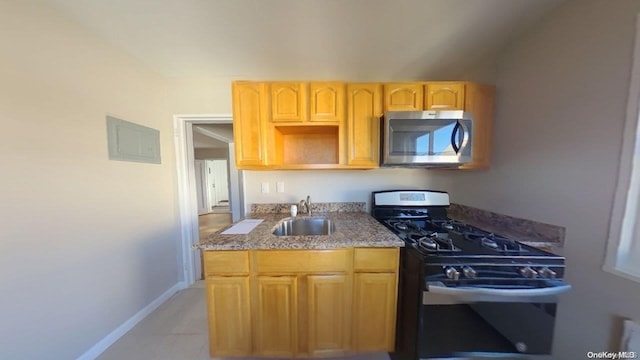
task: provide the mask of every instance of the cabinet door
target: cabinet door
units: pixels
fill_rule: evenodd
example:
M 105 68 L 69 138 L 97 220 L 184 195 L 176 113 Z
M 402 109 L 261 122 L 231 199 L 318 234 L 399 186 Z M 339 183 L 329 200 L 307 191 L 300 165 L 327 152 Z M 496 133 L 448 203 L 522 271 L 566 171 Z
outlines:
M 374 168 L 379 167 L 380 139 L 380 118 L 382 114 L 382 86 L 379 84 L 369 84 L 348 84 L 347 91 L 347 107 L 348 111 L 347 118 L 347 164 L 352 166 L 367 167 Z
M 460 82 L 442 82 L 438 83 L 428 83 L 426 87 L 427 88 L 425 96 L 426 98 L 425 102 L 426 104 L 425 109 L 430 110 L 464 110 L 464 98 L 465 94 L 464 89 L 464 84 Z
M 473 113 L 473 126 L 472 161 L 458 168 L 461 169 L 489 169 L 491 160 L 493 124 L 495 100 L 495 87 L 486 85 L 467 83 L 464 110 Z
M 211 357 L 234 356 L 251 356 L 252 345 L 251 334 L 249 288 L 249 276 L 227 277 L 221 277 L 213 276 L 206 279 L 210 353 Z
M 302 122 L 306 120 L 306 84 L 295 82 L 275 82 L 270 84 L 271 102 L 271 121 L 276 123 L 283 122 Z
M 265 142 L 266 132 L 267 106 L 266 99 L 266 85 L 263 83 L 235 82 L 232 84 L 233 96 L 233 125 L 235 146 L 236 164 L 237 168 L 241 169 L 246 168 L 264 167 L 266 164 L 266 146 Z
M 256 355 L 261 356 L 294 357 L 297 352 L 297 325 L 298 321 L 297 312 L 297 278 L 293 276 L 255 276 L 255 292 L 254 301 L 255 317 L 254 330 Z
M 423 83 L 388 83 L 384 85 L 384 111 L 423 111 Z
M 356 273 L 354 277 L 354 294 L 353 343 L 356 351 L 393 351 L 395 338 L 396 304 L 397 298 L 396 273 Z
M 348 349 L 350 330 L 350 309 L 351 302 L 349 278 L 347 275 L 311 275 L 307 277 L 308 315 L 308 332 L 309 354 L 313 356 L 333 356 L 345 353 Z
M 344 103 L 345 91 L 343 83 L 335 82 L 313 82 L 309 84 L 310 90 L 310 112 L 309 121 L 316 122 L 333 122 L 338 124 L 342 122 L 344 117 Z

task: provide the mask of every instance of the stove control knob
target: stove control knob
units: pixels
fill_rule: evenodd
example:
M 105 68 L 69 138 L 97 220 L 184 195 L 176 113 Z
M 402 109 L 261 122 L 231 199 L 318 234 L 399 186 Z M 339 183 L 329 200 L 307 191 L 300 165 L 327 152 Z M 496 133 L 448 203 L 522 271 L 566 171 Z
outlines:
M 459 280 L 460 274 L 460 272 L 453 267 L 447 267 L 445 270 L 445 274 L 447 277 L 448 278 L 452 280 Z
M 556 272 L 552 270 L 547 267 L 544 267 L 538 270 L 538 274 L 543 278 L 547 278 L 554 279 L 556 278 L 557 274 Z
M 477 277 L 477 273 L 474 269 L 469 266 L 466 266 L 462 268 L 464 276 L 467 278 L 474 279 Z
M 528 278 L 535 278 L 538 276 L 538 272 L 534 270 L 530 267 L 525 267 L 520 269 L 520 273 L 523 277 Z

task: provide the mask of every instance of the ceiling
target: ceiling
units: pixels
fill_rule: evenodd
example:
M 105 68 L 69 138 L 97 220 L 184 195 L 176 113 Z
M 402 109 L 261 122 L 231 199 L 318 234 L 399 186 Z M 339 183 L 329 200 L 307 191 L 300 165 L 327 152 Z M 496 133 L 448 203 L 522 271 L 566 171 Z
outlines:
M 170 77 L 220 77 L 242 79 L 301 79 L 379 80 L 457 79 L 467 69 L 486 59 L 495 59 L 503 48 L 565 0 L 107 0 L 47 0 L 74 18 L 160 73 Z

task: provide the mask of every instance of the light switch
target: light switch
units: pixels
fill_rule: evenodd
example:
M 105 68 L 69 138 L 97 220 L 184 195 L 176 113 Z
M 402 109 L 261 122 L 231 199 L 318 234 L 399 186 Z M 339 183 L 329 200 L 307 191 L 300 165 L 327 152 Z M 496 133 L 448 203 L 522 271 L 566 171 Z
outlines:
M 284 191 L 284 182 L 282 181 L 280 181 L 276 183 L 276 191 L 280 193 L 283 193 Z
M 267 182 L 263 182 L 261 185 L 261 189 L 262 193 L 269 193 L 270 189 L 269 191 L 269 183 Z

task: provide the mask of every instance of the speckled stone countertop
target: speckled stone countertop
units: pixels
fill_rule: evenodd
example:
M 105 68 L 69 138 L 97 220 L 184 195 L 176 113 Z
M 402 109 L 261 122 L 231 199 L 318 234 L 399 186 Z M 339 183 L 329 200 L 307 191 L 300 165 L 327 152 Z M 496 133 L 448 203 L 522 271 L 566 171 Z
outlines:
M 523 219 L 497 213 L 464 205 L 452 203 L 447 212 L 448 217 L 480 228 L 486 231 L 490 231 L 504 236 L 511 237 L 525 244 L 552 250 L 563 246 L 565 234 L 565 228 L 560 226 L 538 222 L 531 220 Z
M 220 233 L 232 226 L 227 227 L 209 235 L 208 240 L 202 240 L 194 246 L 203 250 L 232 250 L 255 249 L 325 249 L 359 247 L 404 247 L 404 242 L 367 213 L 363 212 L 349 212 L 341 211 L 312 213 L 312 217 L 325 217 L 335 222 L 335 231 L 329 235 L 301 236 L 276 236 L 272 234 L 277 224 L 283 220 L 291 218 L 288 212 L 289 205 L 278 207 L 278 213 L 262 204 L 259 209 L 267 212 L 253 213 L 245 218 L 250 219 L 265 219 L 248 234 L 224 235 Z M 297 218 L 308 218 L 308 215 L 298 214 Z M 353 210 L 360 208 L 356 205 Z M 318 204 L 318 209 L 323 205 Z M 286 213 L 281 210 L 286 209 Z

